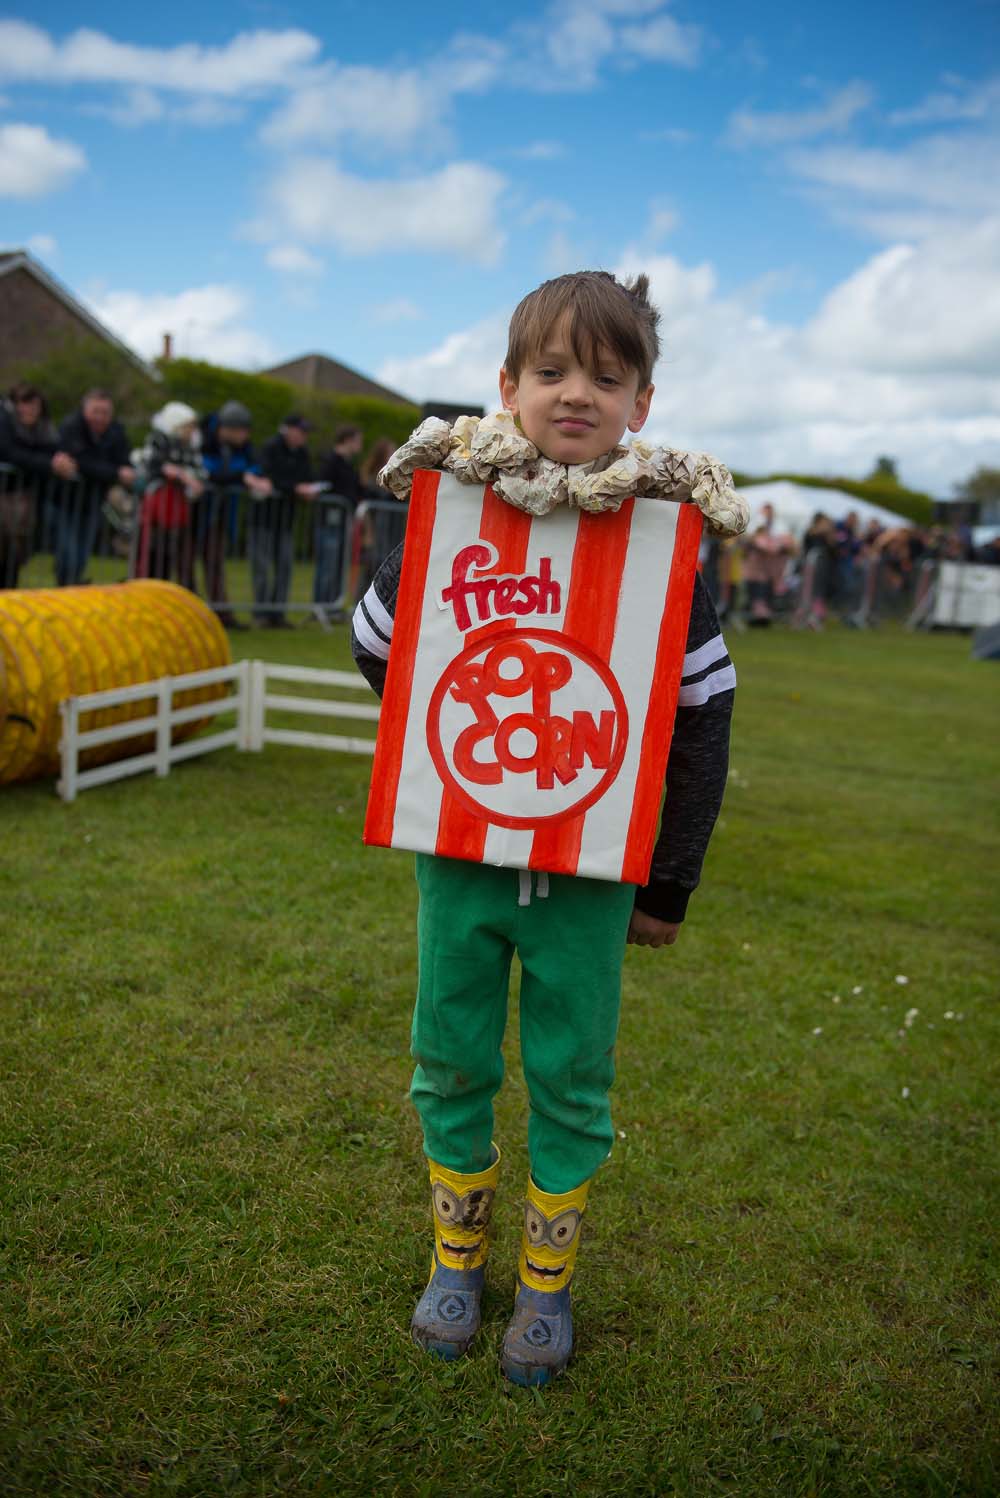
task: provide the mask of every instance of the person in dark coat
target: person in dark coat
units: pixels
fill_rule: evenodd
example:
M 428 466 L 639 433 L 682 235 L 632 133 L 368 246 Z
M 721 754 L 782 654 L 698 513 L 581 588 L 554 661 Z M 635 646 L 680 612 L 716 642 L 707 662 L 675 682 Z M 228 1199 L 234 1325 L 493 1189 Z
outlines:
M 130 462 L 129 444 L 123 425 L 115 419 L 112 398 L 106 390 L 94 388 L 84 396 L 79 409 L 63 422 L 58 435 L 58 454 L 72 459 L 77 471 L 77 480 L 62 484 L 54 506 L 53 523 L 56 581 L 59 586 L 78 584 L 82 579 L 97 538 L 102 505 L 109 489 L 116 483 L 131 487 L 135 479 L 135 471 Z
M 57 436 L 42 392 L 34 386 L 21 382 L 10 390 L 7 403 L 0 402 L 0 464 L 9 465 L 10 471 L 0 471 L 0 588 L 17 588 L 19 572 L 30 556 L 34 539 L 37 502 L 57 476 L 71 476 L 75 465 L 65 460 L 56 467 Z
M 327 504 L 321 498 L 317 506 L 316 567 L 314 582 L 314 602 L 321 606 L 336 606 L 342 597 L 345 548 L 350 533 L 354 512 L 361 498 L 360 480 L 355 464 L 363 445 L 363 434 L 357 425 L 344 425 L 335 432 L 334 446 L 321 468 L 320 478 L 339 502 Z
M 251 504 L 248 515 L 248 541 L 255 605 L 255 623 L 262 627 L 285 628 L 289 625 L 284 612 L 288 600 L 292 574 L 296 501 L 311 499 L 319 486 L 313 482 L 312 460 L 307 447 L 309 425 L 298 412 L 286 417 L 279 430 L 261 449 L 261 472 L 271 482 L 272 494 Z

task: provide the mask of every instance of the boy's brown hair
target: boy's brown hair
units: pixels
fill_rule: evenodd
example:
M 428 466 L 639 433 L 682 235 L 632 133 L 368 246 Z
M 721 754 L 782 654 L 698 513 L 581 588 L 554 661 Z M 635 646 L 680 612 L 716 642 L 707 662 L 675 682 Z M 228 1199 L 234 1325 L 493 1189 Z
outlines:
M 579 271 L 548 280 L 521 300 L 511 318 L 505 368 L 509 377 L 516 380 L 531 357 L 542 349 L 554 325 L 568 312 L 570 317 L 570 337 L 573 350 L 580 362 L 592 368 L 597 365 L 601 346 L 611 350 L 626 369 L 637 371 L 640 390 L 649 386 L 660 349 L 657 327 L 660 315 L 648 300 L 649 278 L 643 274 L 623 283 L 605 271 Z

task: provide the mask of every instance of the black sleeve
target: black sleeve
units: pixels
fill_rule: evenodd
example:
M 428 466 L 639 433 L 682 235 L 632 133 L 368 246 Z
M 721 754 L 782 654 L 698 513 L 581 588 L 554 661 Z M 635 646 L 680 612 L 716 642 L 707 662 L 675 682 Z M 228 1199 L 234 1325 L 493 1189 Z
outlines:
M 161 432 L 155 431 L 151 434 L 142 458 L 143 475 L 146 482 L 152 482 L 162 478 L 163 464 L 169 460 L 169 439 Z
M 51 475 L 51 461 L 56 449 L 54 442 L 40 442 L 36 445 L 20 441 L 13 422 L 6 411 L 0 406 L 0 461 L 16 467 L 25 477 L 45 477 Z
M 403 546 L 402 541 L 389 555 L 379 568 L 370 587 L 358 605 L 353 616 L 351 641 L 352 653 L 360 671 L 380 698 L 384 690 L 402 564 Z
M 321 469 L 320 477 L 323 482 L 329 485 L 334 493 L 347 499 L 355 506 L 360 500 L 360 480 L 357 472 L 351 463 L 340 454 L 334 451 L 328 455 Z
M 736 676 L 719 625 L 715 609 L 699 574 L 695 584 L 683 672 L 666 773 L 666 791 L 659 836 L 654 848 L 649 882 L 637 890 L 635 904 L 641 911 L 665 922 L 683 921 L 689 897 L 698 884 L 707 847 L 720 810 L 728 773 L 729 742 Z
M 91 479 L 102 485 L 110 485 L 117 482 L 119 469 L 129 463 L 128 442 L 123 428 L 116 422 L 109 428 L 105 441 L 98 447 L 80 444 L 75 454 L 81 475 Z

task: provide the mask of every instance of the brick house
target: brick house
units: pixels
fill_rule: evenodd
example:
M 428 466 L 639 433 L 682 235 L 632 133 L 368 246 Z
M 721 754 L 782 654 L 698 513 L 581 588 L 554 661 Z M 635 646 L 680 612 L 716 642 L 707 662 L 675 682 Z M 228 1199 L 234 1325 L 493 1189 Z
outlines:
M 324 355 L 314 353 L 262 370 L 262 374 L 281 379 L 305 389 L 337 395 L 357 395 L 373 397 L 396 404 L 411 406 L 415 404 L 411 399 Z
M 45 359 L 71 344 L 98 343 L 111 349 L 147 379 L 157 379 L 156 371 L 108 329 L 25 250 L 0 251 L 0 389 L 18 378 L 24 368 Z

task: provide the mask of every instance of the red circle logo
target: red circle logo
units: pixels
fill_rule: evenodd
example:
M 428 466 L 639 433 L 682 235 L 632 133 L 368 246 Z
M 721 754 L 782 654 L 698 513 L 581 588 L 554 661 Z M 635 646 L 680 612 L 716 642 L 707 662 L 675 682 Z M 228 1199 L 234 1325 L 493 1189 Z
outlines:
M 604 795 L 619 773 L 628 741 L 628 716 L 623 694 L 607 664 L 579 642 L 558 631 L 513 629 L 486 636 L 466 649 L 450 663 L 434 688 L 428 707 L 426 726 L 428 746 L 440 779 L 457 800 L 478 817 L 507 828 L 528 829 L 557 823 L 582 813 Z

